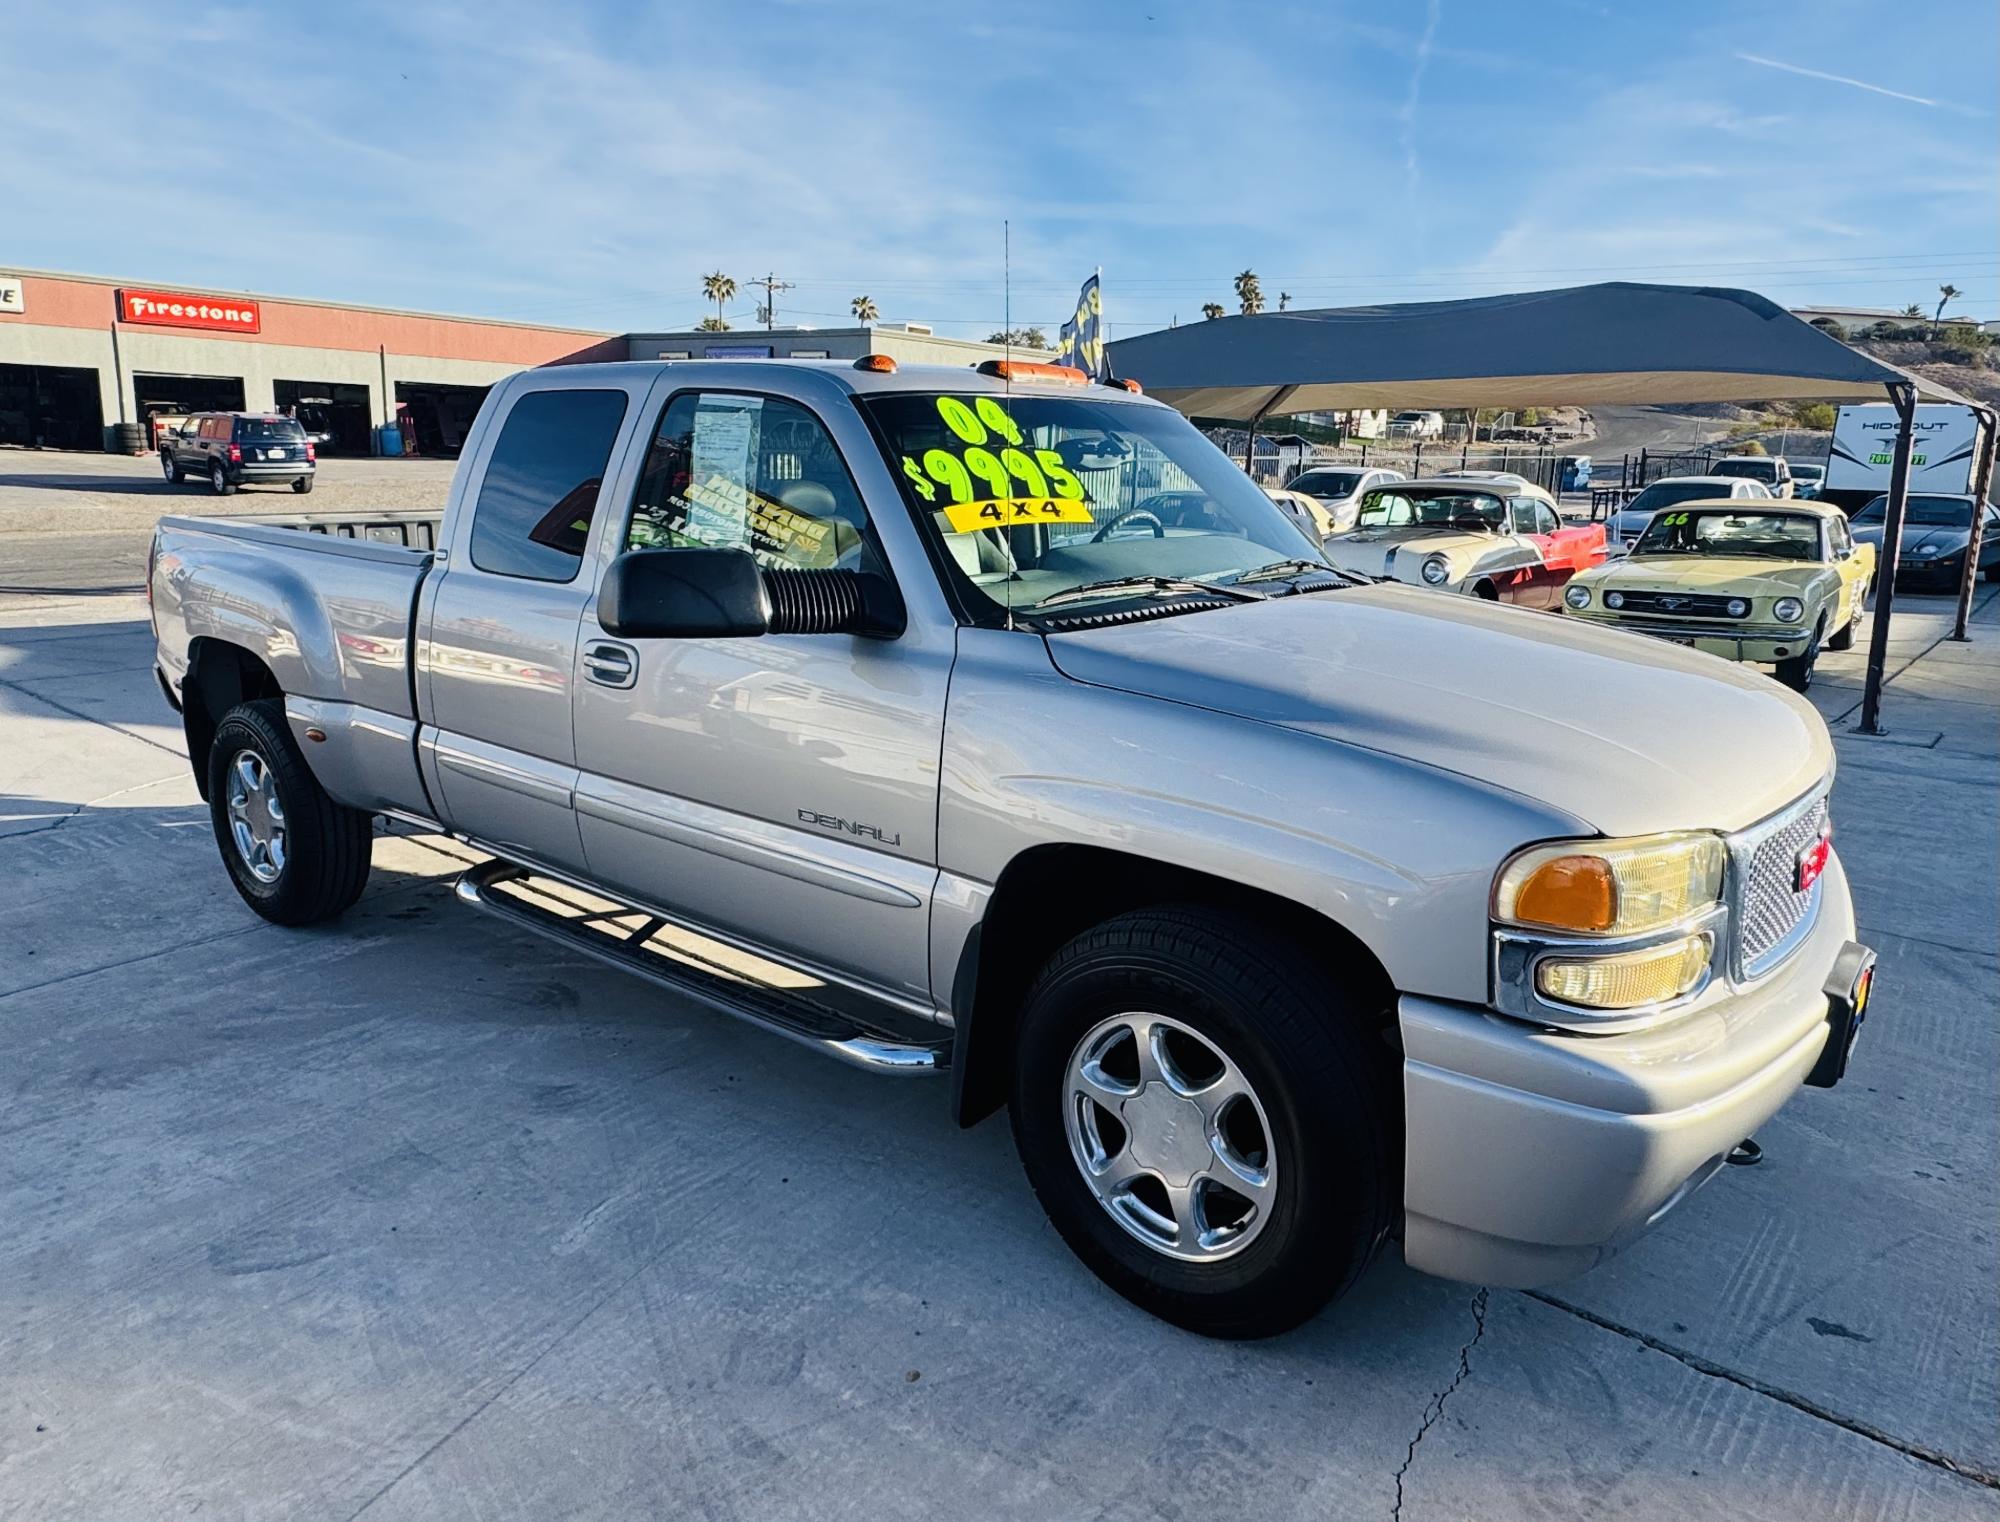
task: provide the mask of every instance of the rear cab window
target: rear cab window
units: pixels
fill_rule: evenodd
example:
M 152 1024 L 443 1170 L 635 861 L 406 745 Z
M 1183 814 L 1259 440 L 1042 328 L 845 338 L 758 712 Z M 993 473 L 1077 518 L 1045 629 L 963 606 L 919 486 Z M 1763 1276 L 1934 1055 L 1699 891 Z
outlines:
M 571 582 L 579 570 L 604 478 L 629 400 L 625 390 L 545 390 L 526 391 L 511 406 L 485 468 L 471 523 L 470 553 L 473 566 L 488 573 L 551 582 Z

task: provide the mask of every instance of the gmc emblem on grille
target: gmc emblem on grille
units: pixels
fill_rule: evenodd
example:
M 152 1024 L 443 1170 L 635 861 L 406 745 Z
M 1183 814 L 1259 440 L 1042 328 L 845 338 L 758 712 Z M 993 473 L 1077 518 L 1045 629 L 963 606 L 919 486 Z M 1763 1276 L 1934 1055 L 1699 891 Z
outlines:
M 1795 859 L 1795 893 L 1802 894 L 1808 891 L 1823 873 L 1830 855 L 1830 834 L 1823 832 L 1816 839 L 1801 850 Z

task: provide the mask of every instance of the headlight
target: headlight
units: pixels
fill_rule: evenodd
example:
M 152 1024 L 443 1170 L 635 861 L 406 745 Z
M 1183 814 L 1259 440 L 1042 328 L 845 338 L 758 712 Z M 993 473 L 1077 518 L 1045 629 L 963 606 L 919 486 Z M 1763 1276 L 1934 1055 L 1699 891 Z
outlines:
M 1604 596 L 1604 604 L 1607 608 L 1615 610 L 1623 608 L 1625 600 L 1622 593 L 1615 591 L 1609 591 Z
M 1582 609 L 1588 607 L 1591 601 L 1591 594 L 1588 588 L 1573 584 L 1565 590 L 1564 599 L 1567 606 L 1574 609 Z
M 1720 899 L 1726 854 L 1721 838 L 1710 833 L 1686 833 L 1612 840 L 1562 842 L 1529 848 L 1513 857 L 1496 876 L 1492 915 L 1499 922 L 1586 935 L 1636 935 L 1674 925 L 1715 905 Z
M 1803 616 L 1804 606 L 1800 599 L 1788 597 L 1779 599 L 1773 606 L 1773 614 L 1778 621 L 1786 623 L 1795 622 Z
M 1738 598 L 1729 600 L 1726 606 L 1726 611 L 1729 617 L 1736 618 L 1742 618 L 1748 615 L 1750 608 L 1749 601 Z
M 1538 963 L 1534 972 L 1537 991 L 1548 999 L 1585 1008 L 1619 1010 L 1672 1001 L 1696 987 L 1707 975 L 1712 954 L 1712 937 L 1700 933 L 1643 950 L 1593 958 L 1547 958 Z
M 1433 556 L 1424 561 L 1420 569 L 1420 574 L 1424 582 L 1431 585 L 1441 585 L 1447 581 L 1449 573 L 1447 562 L 1441 557 Z

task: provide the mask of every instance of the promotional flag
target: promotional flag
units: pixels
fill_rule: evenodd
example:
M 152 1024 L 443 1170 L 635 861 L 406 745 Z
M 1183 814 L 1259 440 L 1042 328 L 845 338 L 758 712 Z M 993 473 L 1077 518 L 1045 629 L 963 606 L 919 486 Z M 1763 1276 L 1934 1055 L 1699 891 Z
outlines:
M 1072 318 L 1061 326 L 1057 351 L 1057 363 L 1072 366 L 1099 380 L 1110 379 L 1109 357 L 1103 339 L 1103 328 L 1100 274 L 1095 273 L 1082 285 Z

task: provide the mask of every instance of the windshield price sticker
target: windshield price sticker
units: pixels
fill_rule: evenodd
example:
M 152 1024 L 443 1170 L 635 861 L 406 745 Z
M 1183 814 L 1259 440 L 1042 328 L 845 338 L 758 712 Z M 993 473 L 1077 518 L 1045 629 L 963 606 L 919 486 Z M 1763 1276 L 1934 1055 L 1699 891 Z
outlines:
M 1032 497 L 955 502 L 938 510 L 952 533 L 961 534 L 990 529 L 1053 523 L 1091 523 L 1095 521 L 1087 505 L 1076 499 L 1042 496 Z
M 1022 430 L 994 396 L 982 395 L 972 398 L 938 397 L 936 405 L 939 417 L 952 437 L 952 446 L 927 449 L 920 458 L 905 453 L 900 469 L 918 496 L 926 503 L 937 502 L 940 487 L 951 505 L 1012 500 L 1018 490 L 1026 499 L 1085 501 L 1085 488 L 1053 449 L 1030 449 Z M 1040 518 L 1035 521 L 1082 521 L 1086 520 Z

